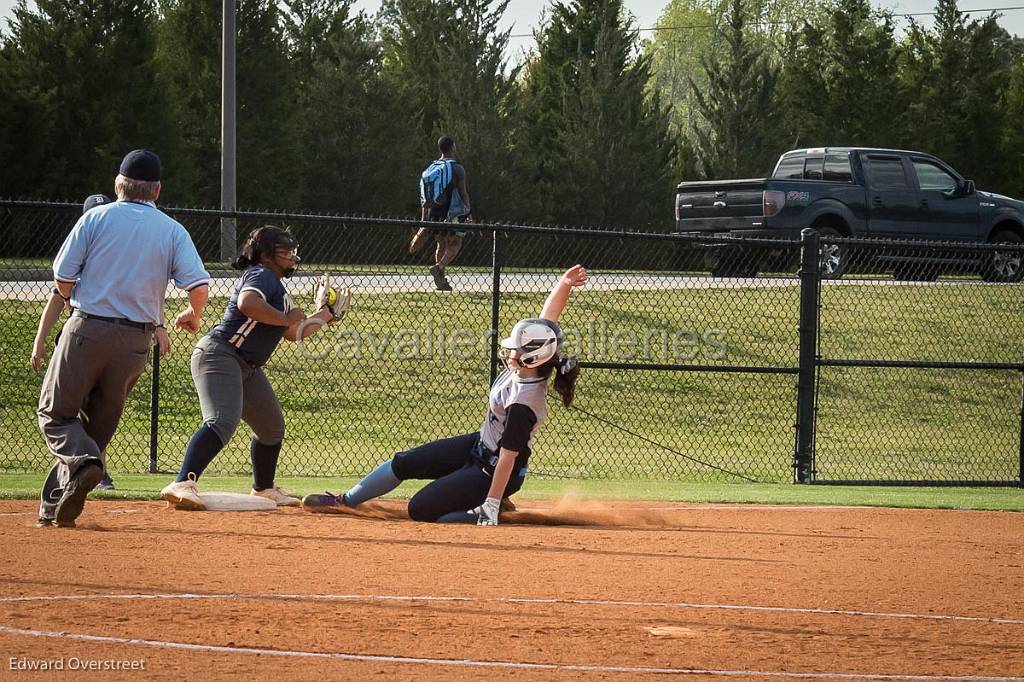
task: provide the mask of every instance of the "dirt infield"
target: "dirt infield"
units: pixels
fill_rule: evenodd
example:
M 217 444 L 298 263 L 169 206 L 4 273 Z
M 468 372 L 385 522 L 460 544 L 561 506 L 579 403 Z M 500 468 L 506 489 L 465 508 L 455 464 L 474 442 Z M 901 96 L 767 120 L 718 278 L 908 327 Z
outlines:
M 670 674 L 697 680 L 1024 680 L 1024 515 L 1011 513 L 845 508 L 684 505 L 629 503 L 596 505 L 525 502 L 517 523 L 491 528 L 421 524 L 399 518 L 315 515 L 296 510 L 238 513 L 177 513 L 160 503 L 90 502 L 76 530 L 34 528 L 34 502 L 0 501 L 0 585 L 0 679 L 52 679 L 92 664 L 95 679 L 247 679 L 515 680 L 650 679 Z M 375 515 L 401 517 L 397 503 L 382 503 Z M 46 665 L 66 671 L 30 672 Z

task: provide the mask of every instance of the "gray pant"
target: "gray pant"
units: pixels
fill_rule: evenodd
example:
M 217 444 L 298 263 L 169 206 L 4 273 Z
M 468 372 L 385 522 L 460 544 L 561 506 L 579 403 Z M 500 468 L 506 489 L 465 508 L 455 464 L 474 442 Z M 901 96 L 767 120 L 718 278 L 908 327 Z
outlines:
M 263 369 L 247 364 L 230 345 L 220 340 L 207 336 L 200 339 L 192 353 L 190 367 L 198 395 L 204 421 L 218 436 L 223 444 L 227 444 L 236 430 L 240 420 L 244 420 L 252 429 L 259 443 L 274 445 L 283 440 L 285 426 L 282 410 Z
M 64 327 L 43 381 L 37 413 L 39 425 L 49 450 L 58 459 L 44 481 L 41 495 L 39 517 L 54 519 L 56 506 L 68 482 L 82 466 L 91 463 L 103 465 L 104 451 L 116 430 L 128 395 L 147 364 L 153 329 L 151 325 L 144 329 L 92 319 L 74 314 Z

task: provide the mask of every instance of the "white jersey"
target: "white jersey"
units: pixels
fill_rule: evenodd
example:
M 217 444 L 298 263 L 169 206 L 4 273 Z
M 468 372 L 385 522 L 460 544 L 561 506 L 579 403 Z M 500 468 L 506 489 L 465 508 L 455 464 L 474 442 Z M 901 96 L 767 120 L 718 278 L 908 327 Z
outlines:
M 485 448 L 496 453 L 504 435 L 508 408 L 514 404 L 520 404 L 529 408 L 537 420 L 530 431 L 528 443 L 532 442 L 532 435 L 547 416 L 547 404 L 548 382 L 546 378 L 538 377 L 524 380 L 519 378 L 518 374 L 510 369 L 506 369 L 496 377 L 489 394 L 489 409 L 480 430 L 481 442 Z

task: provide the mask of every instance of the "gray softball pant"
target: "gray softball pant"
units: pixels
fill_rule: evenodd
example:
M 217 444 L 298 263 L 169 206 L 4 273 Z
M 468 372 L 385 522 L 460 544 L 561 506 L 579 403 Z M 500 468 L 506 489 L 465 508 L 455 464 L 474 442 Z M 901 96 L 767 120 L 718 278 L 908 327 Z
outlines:
M 141 327 L 88 318 L 76 313 L 65 324 L 42 384 L 37 412 L 38 424 L 48 448 L 57 460 L 44 481 L 41 493 L 39 517 L 52 519 L 64 488 L 81 467 L 90 464 L 104 466 L 104 451 L 117 429 L 127 397 L 146 366 L 154 328 L 151 324 Z
M 206 335 L 196 345 L 190 359 L 190 368 L 199 399 L 203 420 L 218 436 L 223 444 L 227 444 L 236 430 L 240 420 L 244 420 L 251 428 L 259 442 L 266 445 L 275 445 L 283 440 L 285 427 L 282 409 L 262 368 L 248 364 L 229 343 Z

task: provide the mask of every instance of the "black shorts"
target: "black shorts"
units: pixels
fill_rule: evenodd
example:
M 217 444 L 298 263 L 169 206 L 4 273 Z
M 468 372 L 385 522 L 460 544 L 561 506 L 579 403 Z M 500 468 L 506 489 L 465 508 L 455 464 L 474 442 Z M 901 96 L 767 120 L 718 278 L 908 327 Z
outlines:
M 451 224 L 448 218 L 446 209 L 431 209 L 428 213 L 428 221 L 442 223 Z M 458 230 L 451 228 L 438 228 L 429 230 L 433 236 L 457 236 L 464 237 L 467 232 Z M 465 223 L 467 216 L 460 216 L 456 219 L 458 223 Z

